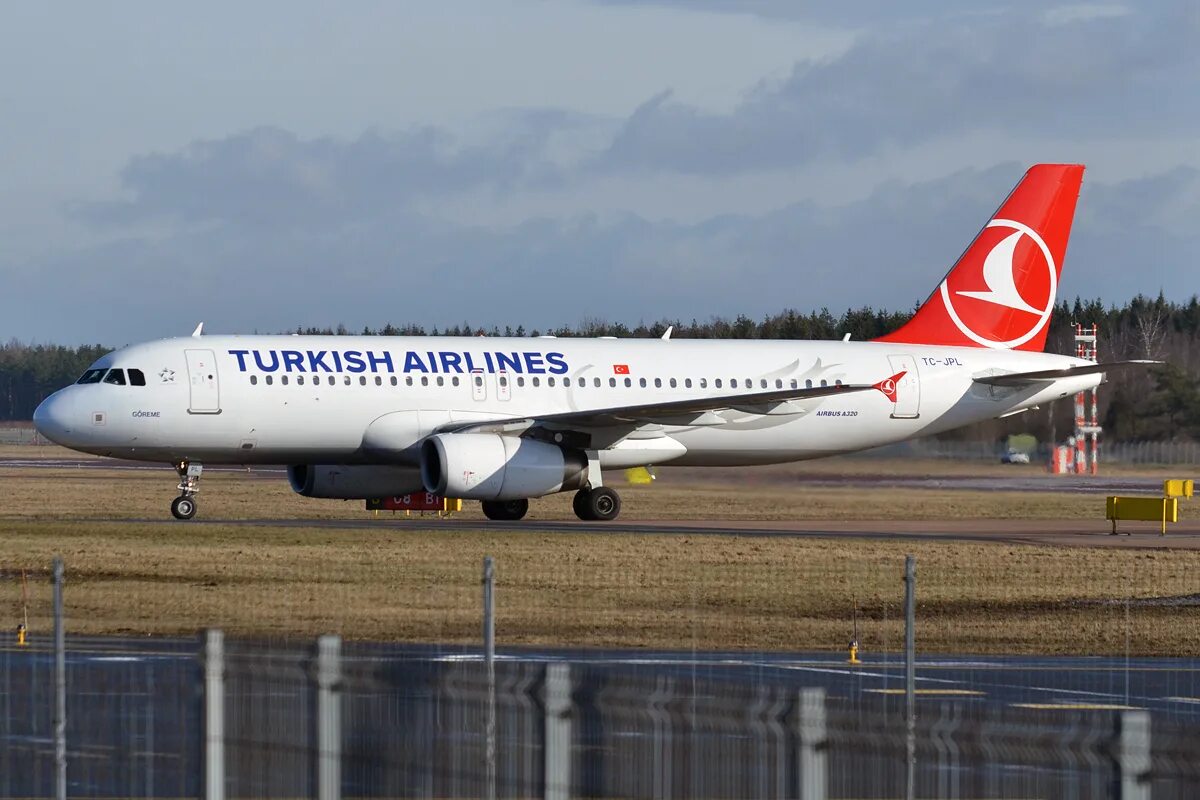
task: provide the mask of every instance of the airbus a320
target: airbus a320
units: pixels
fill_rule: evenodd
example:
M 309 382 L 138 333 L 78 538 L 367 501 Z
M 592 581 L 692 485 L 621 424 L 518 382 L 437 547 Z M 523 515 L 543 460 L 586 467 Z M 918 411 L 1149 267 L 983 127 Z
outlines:
M 1082 165 L 1032 166 L 907 325 L 874 341 L 767 341 L 196 335 L 129 346 L 99 358 L 75 383 L 51 395 L 35 411 L 39 433 L 68 448 L 109 457 L 170 463 L 181 478 L 171 512 L 179 519 L 193 518 L 203 464 L 285 464 L 292 489 L 307 498 L 370 499 L 421 492 L 479 501 L 490 520 L 517 520 L 526 515 L 531 498 L 574 491 L 574 512 L 583 520 L 613 520 L 620 514 L 620 496 L 603 481 L 606 470 L 658 465 L 731 466 L 797 461 L 870 448 L 1024 411 L 1098 385 L 1106 371 L 1142 362 L 1099 363 L 1043 352 L 1084 169 Z

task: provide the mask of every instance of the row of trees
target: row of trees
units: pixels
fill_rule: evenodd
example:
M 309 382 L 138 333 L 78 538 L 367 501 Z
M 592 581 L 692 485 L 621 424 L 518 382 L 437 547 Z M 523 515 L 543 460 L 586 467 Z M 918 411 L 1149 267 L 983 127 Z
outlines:
M 1200 439 L 1200 299 L 1194 296 L 1182 304 L 1159 298 L 1138 297 L 1121 306 L 1105 306 L 1098 301 L 1062 303 L 1052 318 L 1047 351 L 1074 353 L 1074 321 L 1099 325 L 1101 360 L 1151 359 L 1167 361 L 1165 367 L 1112 373 L 1109 384 L 1101 392 L 1101 418 L 1108 440 Z M 757 320 L 744 316 L 698 321 L 666 320 L 633 326 L 588 318 L 578 326 L 542 331 L 517 328 L 482 328 L 467 321 L 440 329 L 408 324 L 359 331 L 366 335 L 416 336 L 433 335 L 464 336 L 610 336 L 636 338 L 661 336 L 670 325 L 676 338 L 703 339 L 840 339 L 848 332 L 855 341 L 874 338 L 896 329 L 910 317 L 909 312 L 890 312 L 866 308 L 848 310 L 838 317 L 826 309 L 805 314 L 791 309 Z M 110 349 L 98 344 L 74 348 L 53 345 L 31 345 L 13 341 L 0 347 L 0 420 L 29 420 L 36 405 L 48 394 L 75 379 L 90 363 Z M 1072 426 L 1073 405 L 1065 400 L 1044 411 L 980 424 L 953 434 L 965 438 L 997 438 L 1011 433 L 1029 432 L 1045 441 L 1065 436 Z M 297 328 L 296 333 L 345 335 L 351 332 L 340 326 L 331 329 Z

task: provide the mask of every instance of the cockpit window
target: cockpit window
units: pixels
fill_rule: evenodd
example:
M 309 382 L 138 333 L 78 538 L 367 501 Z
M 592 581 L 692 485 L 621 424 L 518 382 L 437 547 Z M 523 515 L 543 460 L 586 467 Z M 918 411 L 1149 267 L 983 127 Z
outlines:
M 77 380 L 76 384 L 88 384 L 99 383 L 102 379 L 107 369 L 89 369 Z
M 104 379 L 104 383 L 116 385 L 126 385 L 125 375 L 123 369 L 110 369 Z
M 146 375 L 139 369 L 131 369 L 129 372 L 129 386 L 146 386 Z

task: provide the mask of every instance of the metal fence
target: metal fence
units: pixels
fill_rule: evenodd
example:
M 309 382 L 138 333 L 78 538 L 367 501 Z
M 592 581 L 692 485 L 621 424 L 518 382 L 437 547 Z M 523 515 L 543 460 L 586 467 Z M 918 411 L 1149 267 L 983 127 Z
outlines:
M 345 643 L 331 637 L 312 647 L 225 640 L 214 631 L 204 642 L 71 646 L 66 741 L 66 794 L 79 797 L 619 797 L 905 798 L 909 736 L 901 701 L 891 697 L 853 700 L 784 680 L 732 681 L 710 676 L 507 658 L 496 661 L 493 683 L 478 652 L 417 659 L 389 653 L 386 647 Z M 1186 798 L 1200 792 L 1200 743 L 1194 730 L 1154 720 L 1144 711 L 1041 711 L 946 699 L 919 703 L 913 730 L 913 796 L 949 798 L 1053 797 Z M 5 797 L 53 796 L 55 766 L 46 661 L 51 649 L 36 641 L 29 649 L 0 655 L 5 700 L 0 709 L 0 792 Z
M 505 597 L 496 595 L 495 567 L 473 586 L 474 645 L 403 645 L 345 641 L 333 635 L 308 642 L 227 637 L 215 629 L 193 639 L 60 636 L 72 618 L 91 614 L 86 594 L 76 603 L 60 572 L 45 568 L 2 576 L 21 586 L 34 637 L 0 646 L 0 797 L 612 797 L 995 798 L 1006 797 L 1194 798 L 1200 791 L 1200 698 L 1178 712 L 1132 708 L 1150 690 L 1136 681 L 1167 681 L 1160 694 L 1200 696 L 1200 662 L 1125 661 L 1124 703 L 1117 673 L 1103 686 L 1067 682 L 1054 690 L 1019 687 L 1023 673 L 968 659 L 957 663 L 952 680 L 947 659 L 919 661 L 915 647 L 853 666 L 842 656 L 739 656 L 733 653 L 624 652 L 486 647 Z M 937 566 L 932 564 L 912 582 L 893 567 L 894 592 L 913 619 L 901 633 L 920 631 L 922 580 L 937 595 Z

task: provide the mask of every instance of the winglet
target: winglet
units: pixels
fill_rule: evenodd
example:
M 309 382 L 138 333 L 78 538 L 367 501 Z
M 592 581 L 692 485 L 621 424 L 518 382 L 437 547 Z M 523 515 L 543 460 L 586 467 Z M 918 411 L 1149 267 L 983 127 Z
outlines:
M 897 387 L 901 379 L 906 375 L 906 371 L 902 371 L 884 380 L 874 384 L 872 388 L 876 389 L 882 393 L 893 403 L 897 402 Z
M 204 323 L 200 322 L 194 330 L 191 336 L 197 338 L 202 336 Z
M 662 340 L 670 340 L 673 330 L 673 326 L 668 326 L 665 331 L 661 337 Z

